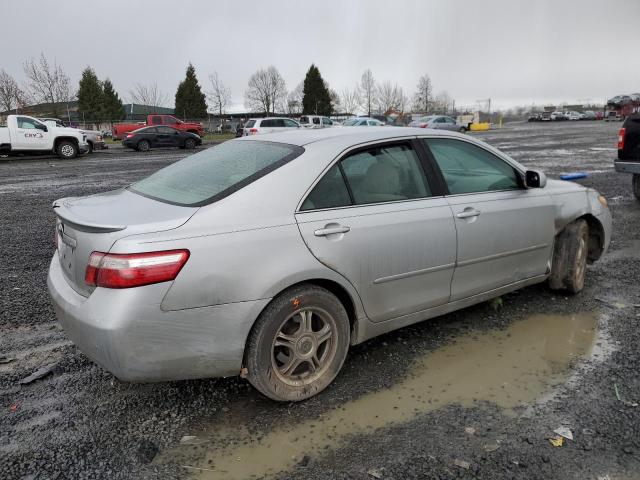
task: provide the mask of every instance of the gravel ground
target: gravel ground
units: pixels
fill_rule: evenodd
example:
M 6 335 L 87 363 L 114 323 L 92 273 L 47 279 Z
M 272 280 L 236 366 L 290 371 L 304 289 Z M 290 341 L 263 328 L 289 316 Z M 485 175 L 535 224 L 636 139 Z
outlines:
M 609 254 L 589 267 L 585 291 L 567 298 L 538 285 L 505 296 L 500 303 L 483 304 L 382 336 L 352 349 L 342 372 L 330 389 L 302 404 L 275 404 L 260 397 L 244 381 L 236 378 L 149 384 L 124 384 L 91 362 L 71 344 L 56 323 L 46 292 L 46 274 L 53 248 L 53 215 L 50 202 L 60 197 L 90 194 L 123 186 L 185 156 L 179 149 L 146 153 L 101 152 L 72 161 L 44 158 L 0 161 L 0 193 L 2 200 L 0 241 L 4 249 L 1 273 L 0 355 L 13 361 L 0 364 L 0 478 L 182 478 L 191 474 L 211 478 L 239 478 L 248 461 L 242 459 L 224 475 L 211 472 L 224 453 L 248 448 L 256 463 L 286 457 L 280 478 L 396 478 L 506 478 L 640 479 L 640 408 L 632 405 L 640 400 L 639 354 L 640 294 L 640 206 L 631 195 L 630 177 L 613 172 L 617 125 L 597 122 L 567 122 L 555 124 L 514 124 L 478 135 L 528 166 L 543 168 L 551 178 L 567 171 L 587 171 L 591 175 L 580 183 L 598 188 L 609 200 L 614 219 L 614 232 Z M 442 388 L 414 404 L 387 394 L 410 391 L 431 363 L 444 359 L 443 368 L 472 358 L 475 343 L 497 355 L 479 375 L 501 393 L 484 398 L 476 391 L 451 402 L 447 392 L 471 382 L 463 362 L 457 374 L 446 375 Z M 542 328 L 524 331 L 537 346 L 541 341 L 553 368 L 521 380 L 518 368 L 530 375 L 539 360 L 534 352 L 524 357 L 522 344 L 507 351 L 523 334 L 522 326 L 540 314 L 557 316 L 559 324 L 585 311 L 594 316 L 593 347 L 581 352 L 574 337 L 556 342 Z M 574 439 L 557 448 L 547 441 L 562 424 L 572 430 Z M 17 382 L 42 366 L 55 364 L 49 375 L 26 386 Z M 259 455 L 270 442 L 287 438 L 283 431 L 301 432 L 301 436 Z M 353 429 L 334 421 L 341 410 L 353 417 Z M 517 400 L 516 396 L 534 384 L 542 387 Z M 294 444 L 315 446 L 307 455 Z M 502 377 L 505 364 L 518 374 Z M 185 434 L 197 437 L 183 442 L 196 445 L 179 445 Z M 570 332 L 583 336 L 588 328 Z M 322 429 L 332 423 L 332 434 Z

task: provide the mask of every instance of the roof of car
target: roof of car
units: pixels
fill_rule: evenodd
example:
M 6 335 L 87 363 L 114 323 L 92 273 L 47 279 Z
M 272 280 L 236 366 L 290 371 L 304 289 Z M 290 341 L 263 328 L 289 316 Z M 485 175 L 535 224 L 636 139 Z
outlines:
M 379 140 L 430 135 L 458 137 L 462 135 L 455 132 L 446 132 L 442 130 L 433 130 L 421 128 L 399 127 L 383 126 L 379 127 L 341 127 L 318 129 L 298 129 L 291 131 L 244 137 L 235 141 L 269 141 L 301 146 L 307 145 L 312 143 L 336 140 L 342 143 L 356 144 Z

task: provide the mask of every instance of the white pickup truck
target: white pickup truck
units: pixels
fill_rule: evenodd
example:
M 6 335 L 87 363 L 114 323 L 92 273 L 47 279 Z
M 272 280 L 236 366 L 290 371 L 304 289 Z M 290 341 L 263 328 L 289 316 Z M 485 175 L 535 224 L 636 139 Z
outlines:
M 63 159 L 71 159 L 82 153 L 86 153 L 89 149 L 85 134 L 77 129 L 48 125 L 32 117 L 21 115 L 8 115 L 6 127 L 0 127 L 0 155 L 6 154 L 11 155 L 20 153 L 53 152 Z

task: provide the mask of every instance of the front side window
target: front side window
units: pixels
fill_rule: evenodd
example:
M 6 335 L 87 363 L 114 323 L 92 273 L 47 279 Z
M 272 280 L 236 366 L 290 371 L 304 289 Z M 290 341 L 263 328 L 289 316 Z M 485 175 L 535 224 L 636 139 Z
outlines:
M 494 191 L 520 188 L 519 176 L 514 168 L 506 162 L 482 148 L 467 142 L 449 139 L 424 139 L 432 153 L 443 175 L 450 194 L 459 194 Z
M 18 128 L 27 129 L 37 129 L 39 125 L 43 125 L 41 124 L 35 120 L 27 117 L 18 117 L 17 120 Z
M 301 147 L 280 143 L 257 141 L 231 141 L 202 151 L 162 169 L 148 177 L 128 187 L 133 192 L 164 202 L 185 206 L 200 206 L 219 200 L 285 164 L 305 151 Z
M 284 124 L 286 127 L 293 128 L 298 128 L 299 125 L 294 121 L 289 119 L 284 119 Z
M 322 121 L 324 125 L 333 125 L 333 122 L 329 118 L 323 117 Z
M 305 124 L 309 124 L 309 118 L 307 116 L 303 116 L 301 117 L 300 118 L 300 123 Z
M 170 127 L 164 126 L 160 126 L 162 127 L 157 127 L 158 133 L 165 134 L 173 134 L 178 131 Z

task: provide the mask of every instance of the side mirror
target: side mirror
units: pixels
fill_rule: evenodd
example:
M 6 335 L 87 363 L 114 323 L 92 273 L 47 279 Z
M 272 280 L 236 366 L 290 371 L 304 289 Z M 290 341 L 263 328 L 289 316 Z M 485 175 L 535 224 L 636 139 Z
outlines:
M 525 174 L 525 184 L 527 188 L 544 188 L 547 182 L 546 175 L 542 172 L 535 170 L 527 170 Z
M 36 124 L 36 128 L 43 131 L 44 132 L 48 132 L 48 129 L 46 125 L 38 124 Z

